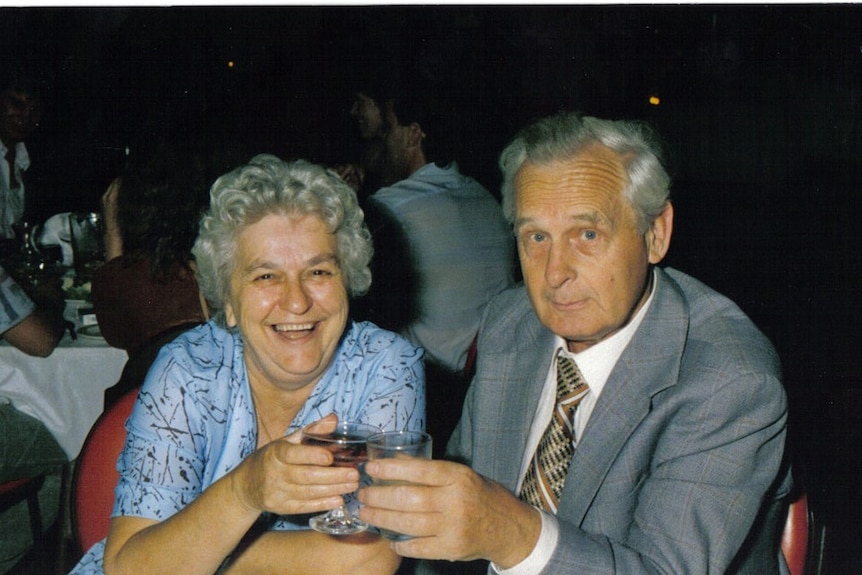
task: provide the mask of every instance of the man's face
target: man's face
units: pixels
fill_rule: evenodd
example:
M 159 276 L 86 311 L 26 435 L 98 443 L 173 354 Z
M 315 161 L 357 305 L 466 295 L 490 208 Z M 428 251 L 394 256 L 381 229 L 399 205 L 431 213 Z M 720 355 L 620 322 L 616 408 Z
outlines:
M 383 185 L 391 185 L 410 176 L 411 130 L 410 126 L 401 125 L 391 106 L 387 106 L 384 118 L 386 132 L 383 142 L 382 156 L 380 163 L 381 181 Z
M 15 90 L 6 90 L 0 96 L 0 138 L 8 147 L 25 140 L 38 125 L 41 116 L 38 98 L 31 95 L 27 92 Z
M 365 94 L 357 93 L 350 111 L 350 115 L 355 118 L 360 133 L 360 137 L 364 139 L 369 139 L 382 138 L 385 133 L 383 122 L 383 115 L 380 108 L 374 100 Z
M 566 339 L 572 352 L 581 351 L 610 336 L 626 325 L 648 296 L 650 264 L 662 260 L 669 243 L 672 212 L 670 205 L 645 234 L 639 232 L 636 212 L 622 194 L 627 181 L 620 157 L 608 148 L 594 145 L 570 159 L 546 165 L 525 163 L 516 175 L 516 232 L 519 255 L 528 294 L 541 322 L 555 333 Z

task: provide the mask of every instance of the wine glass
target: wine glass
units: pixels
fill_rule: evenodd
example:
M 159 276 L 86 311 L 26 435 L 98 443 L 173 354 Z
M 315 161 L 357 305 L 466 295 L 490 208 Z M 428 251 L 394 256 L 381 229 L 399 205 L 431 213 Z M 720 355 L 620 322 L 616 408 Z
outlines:
M 359 422 L 340 421 L 333 427 L 332 422 L 315 422 L 302 429 L 301 443 L 307 445 L 321 446 L 329 450 L 333 455 L 333 466 L 357 468 L 359 464 L 367 460 L 366 439 L 382 430 L 377 427 Z M 348 535 L 366 530 L 368 526 L 357 518 L 349 509 L 349 503 L 355 501 L 355 492 L 344 496 L 342 505 L 326 513 L 311 518 L 309 524 L 314 530 L 334 535 Z

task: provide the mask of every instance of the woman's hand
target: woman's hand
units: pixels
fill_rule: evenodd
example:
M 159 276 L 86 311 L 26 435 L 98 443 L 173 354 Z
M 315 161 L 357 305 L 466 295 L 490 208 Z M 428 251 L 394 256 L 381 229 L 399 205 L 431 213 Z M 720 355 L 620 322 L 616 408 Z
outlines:
M 281 514 L 303 514 L 324 511 L 338 507 L 342 502 L 342 495 L 357 490 L 359 483 L 359 471 L 348 467 L 331 467 L 333 460 L 331 452 L 321 447 L 301 445 L 301 430 L 286 437 L 275 440 L 259 449 L 245 460 L 233 475 L 235 479 L 233 486 L 240 501 L 250 509 Z M 323 420 L 332 419 L 333 429 L 338 419 L 333 414 Z

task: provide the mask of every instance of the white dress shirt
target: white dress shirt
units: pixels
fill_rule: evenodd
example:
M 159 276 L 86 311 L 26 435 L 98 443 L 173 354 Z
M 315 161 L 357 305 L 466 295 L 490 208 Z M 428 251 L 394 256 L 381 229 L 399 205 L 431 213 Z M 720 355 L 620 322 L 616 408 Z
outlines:
M 24 184 L 22 178 L 22 173 L 30 167 L 30 161 L 28 151 L 23 142 L 16 144 L 15 149 L 15 166 L 10 166 L 5 158 L 8 147 L 0 140 L 0 238 L 15 239 L 15 233 L 12 224 L 22 220 L 24 209 Z M 10 176 L 14 172 L 18 184 L 16 188 L 10 189 Z

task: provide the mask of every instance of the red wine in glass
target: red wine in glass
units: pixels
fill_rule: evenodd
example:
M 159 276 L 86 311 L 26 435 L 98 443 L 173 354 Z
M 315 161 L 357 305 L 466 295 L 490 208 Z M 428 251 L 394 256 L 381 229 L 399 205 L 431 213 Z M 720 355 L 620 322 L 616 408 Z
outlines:
M 367 459 L 366 439 L 381 430 L 377 427 L 357 422 L 341 421 L 333 429 L 331 423 L 326 429 L 323 424 L 313 423 L 303 429 L 301 442 L 306 445 L 313 445 L 326 448 L 333 453 L 333 466 L 342 467 L 356 467 Z M 369 527 L 352 515 L 344 502 L 341 506 L 326 513 L 311 518 L 309 524 L 315 531 L 336 535 L 345 535 L 363 531 Z M 355 497 L 354 493 L 345 497 Z

